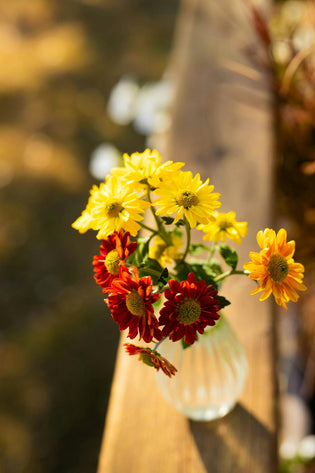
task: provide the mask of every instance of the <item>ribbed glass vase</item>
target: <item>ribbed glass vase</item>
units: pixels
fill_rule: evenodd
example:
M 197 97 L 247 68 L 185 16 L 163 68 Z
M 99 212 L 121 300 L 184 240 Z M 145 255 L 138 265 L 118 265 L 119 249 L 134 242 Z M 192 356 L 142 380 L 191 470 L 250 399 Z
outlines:
M 198 334 L 198 340 L 192 345 L 184 349 L 181 341 L 175 342 L 168 340 L 163 341 L 158 349 L 159 353 L 170 361 L 179 371 L 171 379 L 161 372 L 157 372 L 157 382 L 166 400 L 186 416 L 191 419 L 201 421 L 210 421 L 224 416 L 234 407 L 243 390 L 247 373 L 247 362 L 243 347 L 231 326 L 222 314 L 216 325 L 207 329 L 203 335 Z

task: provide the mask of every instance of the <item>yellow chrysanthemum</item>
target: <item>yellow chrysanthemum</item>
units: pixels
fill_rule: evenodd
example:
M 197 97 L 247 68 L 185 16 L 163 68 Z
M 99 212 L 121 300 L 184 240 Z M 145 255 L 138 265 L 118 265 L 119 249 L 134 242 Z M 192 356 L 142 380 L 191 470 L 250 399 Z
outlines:
M 258 283 L 259 287 L 252 291 L 251 294 L 255 294 L 263 290 L 260 300 L 264 300 L 273 294 L 277 304 L 286 308 L 286 302 L 291 301 L 296 302 L 299 296 L 295 290 L 303 291 L 307 289 L 302 282 L 304 274 L 304 265 L 294 262 L 293 256 L 295 251 L 295 241 L 291 241 L 287 242 L 287 231 L 281 228 L 277 235 L 274 230 L 268 228 L 257 233 L 257 241 L 261 249 L 260 253 L 252 252 L 249 255 L 252 261 L 244 264 L 244 269 L 250 272 L 249 277 Z
M 178 259 L 180 254 L 178 250 L 183 244 L 182 239 L 174 233 L 171 235 L 172 245 L 168 246 L 164 240 L 158 236 L 154 237 L 153 244 L 149 249 L 149 257 L 158 261 L 162 267 L 164 267 L 171 263 L 175 260 Z
M 123 155 L 124 161 L 124 167 L 117 167 L 112 169 L 111 174 L 122 177 L 129 181 L 133 181 L 138 189 L 144 187 L 140 183 L 147 181 L 153 188 L 157 187 L 163 179 L 178 171 L 184 164 L 180 162 L 174 163 L 171 160 L 161 164 L 161 157 L 157 151 L 155 150 L 146 149 L 143 153 L 136 152 L 130 155 L 126 154 Z
M 176 175 L 176 179 L 171 179 L 163 183 L 154 193 L 161 196 L 153 203 L 157 208 L 157 215 L 167 216 L 175 213 L 174 223 L 178 222 L 178 220 L 185 216 L 188 221 L 191 228 L 196 227 L 197 222 L 206 224 L 216 208 L 220 207 L 221 203 L 218 200 L 220 193 L 213 193 L 214 185 L 208 185 L 209 178 L 203 184 L 198 173 L 193 179 L 191 171 L 185 172 L 181 171 Z
M 97 239 L 104 239 L 114 231 L 118 232 L 122 229 L 131 233 L 134 237 L 141 227 L 137 222 L 143 220 L 142 214 L 150 205 L 147 201 L 141 200 L 131 184 L 123 180 L 119 180 L 116 176 L 109 176 L 105 183 L 101 183 L 99 187 L 93 186 L 87 206 L 80 217 L 71 225 L 81 233 L 83 233 L 89 229 L 98 230 Z
M 215 242 L 224 241 L 228 238 L 236 242 L 237 243 L 241 243 L 241 238 L 245 237 L 248 229 L 247 222 L 236 222 L 235 217 L 235 212 L 221 213 L 215 211 L 213 213 L 213 217 L 206 225 L 202 224 L 198 225 L 198 229 L 202 230 L 205 234 L 203 237 L 204 240 L 217 241 Z

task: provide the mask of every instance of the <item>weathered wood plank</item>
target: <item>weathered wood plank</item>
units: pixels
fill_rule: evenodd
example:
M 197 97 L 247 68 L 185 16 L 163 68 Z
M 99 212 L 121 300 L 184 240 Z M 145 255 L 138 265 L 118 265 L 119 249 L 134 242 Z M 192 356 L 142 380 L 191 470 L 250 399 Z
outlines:
M 208 0 L 185 0 L 180 16 L 171 68 L 177 82 L 177 93 L 173 111 L 173 124 L 168 139 L 166 158 L 187 163 L 187 169 L 200 173 L 203 179 L 209 176 L 217 191 L 222 193 L 223 211 L 235 210 L 239 220 L 248 220 L 250 228 L 249 233 L 242 245 L 237 247 L 242 262 L 248 261 L 248 251 L 257 249 L 255 237 L 257 231 L 271 225 L 272 167 L 272 118 L 269 92 L 258 72 L 250 69 L 240 50 L 245 41 L 253 40 L 243 12 L 231 11 L 236 2 Z M 233 304 L 224 311 L 244 344 L 249 362 L 249 375 L 244 394 L 235 410 L 219 421 L 208 423 L 190 422 L 165 403 L 155 383 L 155 372 L 125 354 L 120 346 L 99 464 L 98 473 L 177 473 L 272 473 L 277 471 L 276 436 L 277 429 L 274 345 L 274 333 L 271 306 L 268 302 L 260 303 L 257 296 L 249 296 L 254 284 L 246 278 L 235 276 L 225 285 L 224 294 Z M 238 73 L 245 70 L 248 76 Z

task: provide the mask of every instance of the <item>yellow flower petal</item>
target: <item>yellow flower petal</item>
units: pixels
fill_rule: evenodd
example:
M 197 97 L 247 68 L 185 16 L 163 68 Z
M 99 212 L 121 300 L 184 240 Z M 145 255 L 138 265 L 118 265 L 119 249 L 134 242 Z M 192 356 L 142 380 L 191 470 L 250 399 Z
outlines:
M 224 241 L 228 238 L 237 243 L 241 243 L 241 237 L 245 236 L 247 232 L 247 222 L 236 222 L 234 212 L 222 213 L 216 211 L 212 213 L 212 218 L 205 224 L 198 226 L 198 229 L 202 230 L 205 234 L 203 238 L 204 240 L 217 241 L 215 242 Z
M 175 214 L 174 219 L 174 223 L 185 216 L 191 227 L 194 228 L 198 222 L 203 223 L 207 223 L 214 212 L 221 204 L 218 200 L 220 194 L 211 192 L 215 187 L 208 185 L 209 178 L 203 183 L 200 179 L 200 175 L 196 174 L 194 177 L 190 171 L 186 172 L 180 171 L 171 179 L 161 183 L 161 185 L 153 192 L 159 197 L 153 202 L 157 215 L 170 215 Z
M 264 231 L 259 231 L 257 235 L 257 241 L 261 249 L 260 253 L 250 252 L 251 262 L 245 263 L 243 267 L 249 272 L 249 278 L 256 280 L 259 285 L 251 294 L 256 294 L 262 290 L 263 293 L 258 300 L 264 300 L 273 294 L 276 303 L 286 308 L 286 302 L 291 301 L 296 302 L 299 296 L 296 292 L 296 290 L 302 291 L 306 290 L 306 286 L 302 282 L 304 274 L 304 266 L 299 263 L 295 263 L 292 257 L 295 249 L 295 241 L 287 242 L 287 233 L 285 229 L 280 229 L 277 235 L 273 229 L 266 228 Z
M 126 181 L 116 176 L 109 176 L 105 183 L 101 183 L 99 187 L 93 186 L 87 206 L 80 217 L 71 225 L 80 232 L 83 233 L 90 229 L 98 230 L 97 239 L 104 239 L 110 234 L 121 229 L 128 231 L 134 236 L 136 236 L 141 227 L 137 222 L 142 220 L 145 209 L 150 208 L 150 203 L 139 198 L 137 193 L 132 185 Z

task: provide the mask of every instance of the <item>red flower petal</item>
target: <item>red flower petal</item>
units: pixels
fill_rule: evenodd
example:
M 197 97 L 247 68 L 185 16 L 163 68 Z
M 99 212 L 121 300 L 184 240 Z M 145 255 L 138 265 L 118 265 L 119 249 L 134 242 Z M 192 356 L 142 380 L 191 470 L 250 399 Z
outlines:
M 197 282 L 194 273 L 189 273 L 187 280 L 180 283 L 173 279 L 169 281 L 170 288 L 165 290 L 164 294 L 166 299 L 164 305 L 160 311 L 159 325 L 164 326 L 162 330 L 163 336 L 169 336 L 170 340 L 177 341 L 184 337 L 184 341 L 189 344 L 193 344 L 196 340 L 197 332 L 204 333 L 205 327 L 216 324 L 214 323 L 220 316 L 218 312 L 220 309 L 219 303 L 215 298 L 217 291 L 213 289 L 213 286 L 207 286 L 203 280 Z
M 130 243 L 130 235 L 128 232 L 124 233 L 121 229 L 119 233 L 115 232 L 108 236 L 107 240 L 102 240 L 102 244 L 100 247 L 100 255 L 94 256 L 92 264 L 93 264 L 95 274 L 94 277 L 97 284 L 104 289 L 110 287 L 114 279 L 116 279 L 119 275 L 119 270 L 120 266 L 124 266 L 127 259 L 135 250 L 137 246 L 137 242 Z M 116 252 L 117 263 L 115 259 L 113 267 L 117 270 L 113 271 L 108 263 L 106 266 L 106 259 L 111 252 Z M 118 264 L 118 271 L 116 267 Z
M 142 339 L 148 343 L 154 339 L 161 340 L 162 334 L 158 321 L 154 314 L 154 309 L 152 305 L 160 296 L 159 294 L 152 294 L 152 282 L 150 277 L 139 278 L 137 268 L 132 268 L 132 274 L 121 268 L 120 277 L 114 280 L 110 288 L 105 289 L 108 294 L 107 303 L 111 311 L 112 317 L 118 323 L 120 331 L 129 328 L 128 338 L 135 338 L 138 334 L 140 339 Z

